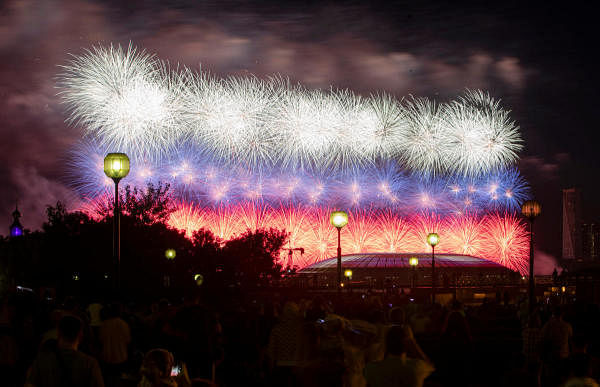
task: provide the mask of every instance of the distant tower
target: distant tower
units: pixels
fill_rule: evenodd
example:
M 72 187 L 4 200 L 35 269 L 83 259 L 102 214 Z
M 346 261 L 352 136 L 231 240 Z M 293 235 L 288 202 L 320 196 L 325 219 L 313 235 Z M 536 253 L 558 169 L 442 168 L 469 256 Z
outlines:
M 582 255 L 584 259 L 597 260 L 600 256 L 600 224 L 589 223 L 591 224 L 583 224 L 582 229 Z
M 581 194 L 579 190 L 575 188 L 571 188 L 567 189 L 563 189 L 563 218 L 562 237 L 563 241 L 562 246 L 562 253 L 563 259 L 572 259 L 581 258 L 581 231 L 582 227 L 581 210 Z
M 18 210 L 18 206 L 16 204 L 14 212 L 12 214 L 13 218 L 13 222 L 10 226 L 9 228 L 10 232 L 10 237 L 18 237 L 23 235 L 23 227 L 19 220 L 21 216 L 21 214 Z

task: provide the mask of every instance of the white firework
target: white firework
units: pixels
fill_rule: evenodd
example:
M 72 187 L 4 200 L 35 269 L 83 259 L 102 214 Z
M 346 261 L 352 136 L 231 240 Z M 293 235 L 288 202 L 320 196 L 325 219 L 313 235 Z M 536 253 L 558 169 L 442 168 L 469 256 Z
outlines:
M 75 57 L 68 65 L 63 66 L 64 72 L 59 81 L 59 86 L 65 90 L 61 93 L 70 111 L 69 121 L 83 126 L 96 135 L 102 144 L 113 150 L 131 152 L 151 156 L 169 149 L 173 146 L 178 131 L 174 124 L 175 118 L 173 105 L 174 97 L 169 88 L 170 70 L 152 56 L 131 46 L 126 50 L 111 45 L 109 48 L 95 47 L 81 56 Z
M 150 55 L 130 47 L 126 50 L 111 46 L 93 48 L 70 62 L 59 77 L 62 97 L 70 112 L 69 121 L 84 126 L 107 150 L 128 152 L 138 159 L 168 158 L 185 141 L 205 158 L 227 165 L 240 165 L 252 171 L 289 169 L 315 173 L 325 170 L 349 172 L 395 160 L 401 160 L 407 169 L 432 175 L 438 174 L 481 175 L 514 163 L 522 146 L 518 128 L 503 108 L 489 94 L 477 91 L 468 91 L 457 100 L 441 105 L 423 98 L 411 98 L 401 103 L 388 95 L 361 97 L 347 90 L 308 90 L 300 85 L 291 86 L 287 80 L 279 78 L 261 80 L 255 77 L 230 77 L 222 80 L 204 72 L 173 68 Z
M 377 123 L 376 127 L 370 139 L 370 146 L 371 156 L 376 160 L 386 160 L 398 154 L 398 144 L 402 141 L 402 137 L 408 128 L 408 121 L 402 107 L 397 100 L 386 94 L 378 96 L 372 96 L 368 101 L 376 117 Z
M 267 125 L 273 125 L 281 135 L 281 141 L 278 145 L 279 149 L 280 161 L 284 167 L 303 169 L 309 169 L 313 168 L 317 170 L 326 168 L 330 163 L 334 153 L 347 151 L 339 140 L 343 120 L 341 107 L 338 101 L 327 97 L 326 93 L 319 90 L 309 91 L 299 88 L 295 88 L 284 94 L 283 98 L 275 109 L 273 120 Z
M 401 158 L 408 167 L 413 170 L 436 174 L 446 172 L 448 168 L 447 159 L 444 157 L 450 148 L 448 133 L 445 132 L 440 120 L 439 107 L 436 103 L 423 98 L 412 98 L 404 103 L 404 115 L 407 121 L 406 130 L 402 132 L 401 140 L 398 145 Z
M 506 111 L 499 106 L 499 102 L 490 97 L 486 92 L 467 90 L 466 94 L 458 100 L 446 105 L 443 114 L 444 132 L 450 134 L 451 143 L 444 154 L 449 164 L 449 171 L 467 175 L 477 175 L 484 171 L 494 170 L 512 163 L 517 160 L 517 153 L 522 147 L 522 141 L 517 127 Z

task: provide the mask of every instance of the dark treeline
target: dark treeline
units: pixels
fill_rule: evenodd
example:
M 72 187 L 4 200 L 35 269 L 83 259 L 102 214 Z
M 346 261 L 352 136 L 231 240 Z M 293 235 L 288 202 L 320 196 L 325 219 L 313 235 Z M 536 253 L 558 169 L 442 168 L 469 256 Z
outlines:
M 281 278 L 284 268 L 275 261 L 287 237 L 286 232 L 274 229 L 249 231 L 225 243 L 206 229 L 197 230 L 190 239 L 182 232 L 167 226 L 168 219 L 173 210 L 168 185 L 149 186 L 144 190 L 125 188 L 120 198 L 121 214 L 121 291 L 131 297 L 155 297 L 168 291 L 172 296 L 199 287 L 193 276 L 200 273 L 203 278 L 202 288 L 230 288 L 243 289 L 261 287 Z M 47 208 L 47 220 L 39 231 L 26 231 L 22 237 L 12 238 L 0 237 L 0 291 L 5 292 L 17 286 L 54 289 L 60 297 L 69 294 L 91 295 L 105 294 L 112 289 L 114 269 L 112 254 L 113 222 L 112 203 L 108 202 L 97 208 L 95 217 L 79 211 L 69 212 L 61 202 Z M 176 259 L 170 260 L 164 256 L 167 249 L 176 250 Z

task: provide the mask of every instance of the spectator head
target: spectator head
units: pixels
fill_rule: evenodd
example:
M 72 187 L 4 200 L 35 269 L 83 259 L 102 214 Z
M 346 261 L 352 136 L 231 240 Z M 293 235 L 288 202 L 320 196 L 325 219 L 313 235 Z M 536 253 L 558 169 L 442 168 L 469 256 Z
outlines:
M 152 349 L 145 355 L 140 372 L 144 377 L 154 385 L 159 385 L 158 383 L 162 380 L 171 376 L 171 370 L 174 365 L 174 359 L 172 354 L 168 351 L 164 349 Z
M 73 311 L 79 308 L 79 304 L 76 298 L 72 296 L 68 296 L 65 300 L 63 304 L 63 308 L 68 311 Z
M 456 337 L 466 340 L 470 340 L 469 327 L 466 319 L 460 312 L 452 311 L 447 317 L 446 325 L 442 332 L 443 336 Z
M 573 347 L 573 351 L 576 353 L 586 353 L 587 351 L 588 342 L 587 341 L 585 335 L 579 334 L 573 336 L 573 341 L 572 339 Z
M 401 325 L 405 323 L 405 314 L 402 308 L 398 307 L 397 307 L 390 309 L 390 322 L 393 324 L 397 325 Z
M 383 309 L 379 308 L 376 308 L 370 311 L 368 321 L 375 324 L 381 324 L 385 323 L 385 313 Z
M 169 302 L 168 299 L 164 298 L 161 298 L 158 302 L 158 306 L 159 312 L 163 312 L 167 310 L 169 306 Z
M 562 308 L 558 305 L 554 305 L 552 308 L 552 315 L 558 318 L 562 317 L 563 312 Z
M 108 306 L 106 314 L 107 319 L 108 318 L 116 318 L 121 316 L 121 312 L 122 308 L 121 309 L 121 304 L 117 303 L 113 303 Z
M 58 333 L 59 341 L 69 344 L 78 344 L 82 334 L 82 322 L 77 316 L 67 315 L 62 317 L 58 325 Z
M 585 377 L 589 377 L 591 374 L 591 359 L 589 355 L 583 353 L 579 353 L 574 355 L 571 361 L 571 371 L 573 376 L 581 378 Z
M 405 331 L 404 327 L 400 326 L 393 326 L 388 332 L 386 340 L 386 350 L 388 354 L 399 356 L 406 352 L 406 341 L 408 338 Z
M 453 311 L 459 311 L 463 310 L 463 305 L 459 300 L 455 300 L 452 302 L 451 309 Z
M 540 313 L 534 312 L 529 316 L 529 320 L 528 323 L 529 328 L 537 328 L 541 327 L 541 320 L 539 314 Z
M 284 318 L 291 318 L 296 317 L 300 315 L 300 311 L 299 307 L 296 303 L 289 301 L 287 302 L 286 302 L 283 308 L 282 314 Z

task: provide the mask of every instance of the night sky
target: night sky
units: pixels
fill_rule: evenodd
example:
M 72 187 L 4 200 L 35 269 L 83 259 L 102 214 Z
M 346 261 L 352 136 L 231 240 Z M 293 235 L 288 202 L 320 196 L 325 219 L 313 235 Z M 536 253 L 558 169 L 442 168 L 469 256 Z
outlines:
M 363 95 L 383 90 L 400 97 L 410 94 L 446 101 L 468 88 L 483 88 L 499 99 L 519 125 L 526 144 L 518 167 L 531 184 L 534 195 L 543 205 L 543 213 L 538 222 L 538 260 L 543 266 L 550 256 L 561 255 L 561 188 L 576 186 L 583 189 L 586 221 L 600 221 L 600 207 L 594 197 L 598 189 L 598 64 L 593 59 L 598 43 L 594 10 L 570 1 L 554 8 L 546 4 L 471 2 L 458 7 L 437 3 L 372 2 L 367 5 L 357 3 L 298 2 L 282 6 L 280 2 L 259 2 L 260 6 L 237 2 L 163 1 L 149 1 L 107 2 L 76 0 L 54 1 L 0 1 L 0 129 L 2 136 L 0 152 L 0 234 L 6 235 L 17 197 L 26 228 L 38 229 L 45 217 L 44 207 L 59 200 L 76 207 L 77 198 L 64 179 L 65 151 L 82 136 L 82 129 L 65 125 L 65 111 L 56 94 L 55 77 L 71 53 L 78 54 L 95 44 L 132 44 L 173 62 L 223 75 L 252 73 L 262 78 L 277 73 L 312 88 L 345 87 Z

